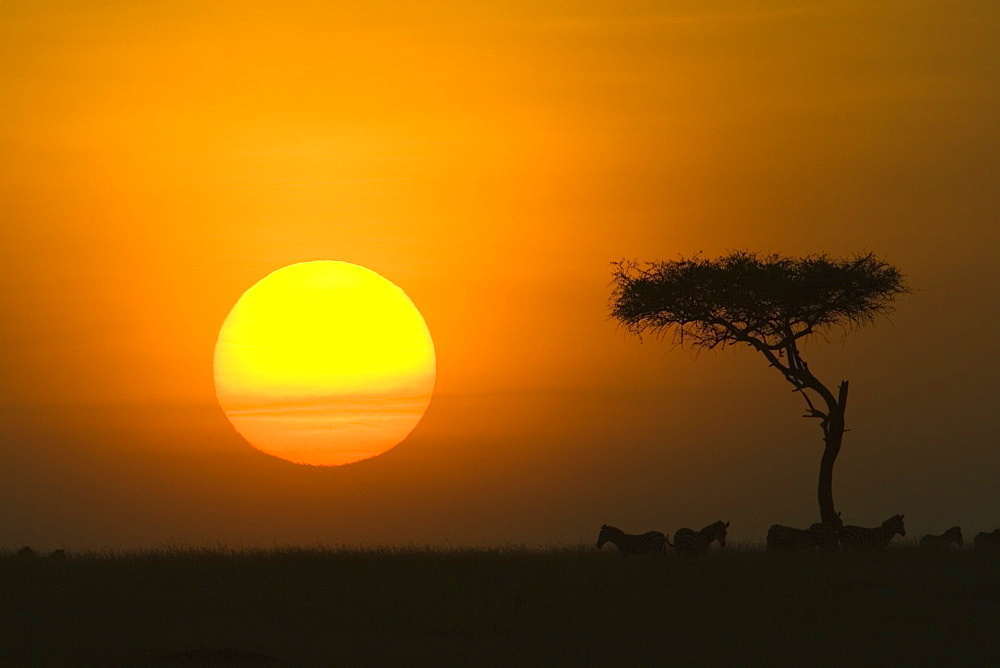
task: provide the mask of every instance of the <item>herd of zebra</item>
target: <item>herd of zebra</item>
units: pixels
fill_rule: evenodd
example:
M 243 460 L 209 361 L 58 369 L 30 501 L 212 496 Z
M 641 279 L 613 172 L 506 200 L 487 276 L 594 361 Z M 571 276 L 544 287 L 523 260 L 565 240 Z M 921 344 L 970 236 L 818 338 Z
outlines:
M 847 550 L 866 552 L 884 550 L 896 535 L 905 536 L 904 515 L 895 515 L 876 527 L 870 528 L 841 524 L 838 515 L 836 525 L 816 523 L 804 530 L 776 524 L 769 528 L 766 539 L 767 551 L 773 553 L 808 553 Z M 728 523 L 720 520 L 697 531 L 687 528 L 678 529 L 674 534 L 672 544 L 663 532 L 651 531 L 641 534 L 628 534 L 613 526 L 603 525 L 600 530 L 597 543 L 598 550 L 609 541 L 625 554 L 665 554 L 668 547 L 675 549 L 679 556 L 689 556 L 707 553 L 712 543 L 717 541 L 721 547 L 725 547 Z M 964 544 L 960 527 L 953 527 L 940 535 L 924 535 L 919 542 L 919 548 L 926 550 L 944 550 L 962 548 Z M 990 532 L 981 532 L 974 537 L 974 549 L 982 551 L 1000 551 L 1000 528 Z

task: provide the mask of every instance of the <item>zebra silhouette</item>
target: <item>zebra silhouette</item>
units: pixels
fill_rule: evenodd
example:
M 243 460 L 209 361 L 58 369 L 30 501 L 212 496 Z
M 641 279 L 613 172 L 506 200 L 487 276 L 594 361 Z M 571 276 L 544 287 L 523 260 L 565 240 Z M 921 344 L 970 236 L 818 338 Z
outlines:
M 799 553 L 812 554 L 817 548 L 836 544 L 837 536 L 836 530 L 818 523 L 805 530 L 776 524 L 769 528 L 766 539 L 766 552 L 777 553 Z
M 849 525 L 840 529 L 839 538 L 841 546 L 845 549 L 852 549 L 865 552 L 870 551 L 876 551 L 885 549 L 896 534 L 905 536 L 904 515 L 898 514 L 884 521 L 880 527 L 868 528 Z
M 666 537 L 663 533 L 656 531 L 650 531 L 643 534 L 628 534 L 617 528 L 606 524 L 601 526 L 596 547 L 600 549 L 606 542 L 611 542 L 624 554 L 636 555 L 649 553 L 662 554 L 665 550 Z
M 766 550 L 773 553 L 778 552 L 794 553 L 803 552 L 811 552 L 816 546 L 811 532 L 807 529 L 801 529 L 775 524 L 768 529 L 766 540 Z
M 814 522 L 808 529 L 799 529 L 776 524 L 770 527 L 767 534 L 766 543 L 768 552 L 803 553 L 813 553 L 817 547 L 822 551 L 838 548 L 838 536 L 839 526 L 832 526 Z M 838 512 L 837 517 L 838 524 L 840 515 Z
M 973 545 L 975 550 L 984 551 L 1000 551 L 1000 529 L 996 529 L 992 532 L 980 532 L 975 536 Z
M 956 526 L 949 529 L 941 535 L 926 535 L 922 537 L 919 543 L 920 548 L 926 550 L 946 550 L 954 547 L 959 548 L 963 547 L 963 539 L 960 527 Z
M 832 524 L 816 523 L 810 525 L 809 530 L 816 546 L 821 553 L 836 552 L 840 550 L 839 534 L 844 525 L 840 517 L 842 513 L 838 512 Z
M 729 523 L 720 520 L 703 528 L 697 532 L 689 528 L 681 528 L 676 531 L 673 538 L 674 543 L 666 542 L 669 546 L 675 548 L 679 556 L 688 556 L 707 553 L 711 542 L 718 541 L 721 547 L 725 548 L 727 530 Z

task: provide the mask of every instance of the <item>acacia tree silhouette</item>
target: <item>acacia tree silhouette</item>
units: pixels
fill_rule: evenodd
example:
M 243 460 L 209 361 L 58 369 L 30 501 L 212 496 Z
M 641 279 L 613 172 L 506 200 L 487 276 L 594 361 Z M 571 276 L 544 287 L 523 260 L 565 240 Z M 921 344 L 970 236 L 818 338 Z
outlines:
M 646 332 L 661 336 L 672 333 L 675 343 L 705 349 L 744 344 L 761 353 L 804 398 L 807 405 L 805 417 L 820 419 L 825 445 L 821 460 L 817 492 L 822 524 L 835 526 L 840 523 L 832 492 L 833 467 L 842 445 L 849 381 L 843 380 L 835 393 L 814 376 L 799 352 L 798 341 L 838 326 L 849 332 L 893 311 L 891 304 L 898 295 L 910 292 L 900 271 L 869 253 L 846 259 L 833 259 L 823 255 L 793 258 L 740 251 L 712 260 L 697 257 L 641 265 L 628 261 L 614 263 L 611 313 L 627 331 L 640 337 Z M 822 400 L 813 402 L 810 392 Z

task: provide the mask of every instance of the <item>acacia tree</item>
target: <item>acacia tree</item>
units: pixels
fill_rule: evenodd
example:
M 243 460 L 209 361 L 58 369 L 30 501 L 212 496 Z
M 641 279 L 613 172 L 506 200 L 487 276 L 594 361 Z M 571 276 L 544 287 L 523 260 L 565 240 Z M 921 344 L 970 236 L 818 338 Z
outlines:
M 835 393 L 812 373 L 799 351 L 799 342 L 811 335 L 826 332 L 838 326 L 849 332 L 891 312 L 894 298 L 909 291 L 900 272 L 870 253 L 836 260 L 825 255 L 792 258 L 743 251 L 712 260 L 697 257 L 642 265 L 632 262 L 614 262 L 611 313 L 631 334 L 672 335 L 675 343 L 705 350 L 745 344 L 762 354 L 804 398 L 807 406 L 805 417 L 819 419 L 825 445 L 820 464 L 818 498 L 822 523 L 833 526 L 839 522 L 832 493 L 833 468 L 843 441 L 849 381 L 842 381 Z

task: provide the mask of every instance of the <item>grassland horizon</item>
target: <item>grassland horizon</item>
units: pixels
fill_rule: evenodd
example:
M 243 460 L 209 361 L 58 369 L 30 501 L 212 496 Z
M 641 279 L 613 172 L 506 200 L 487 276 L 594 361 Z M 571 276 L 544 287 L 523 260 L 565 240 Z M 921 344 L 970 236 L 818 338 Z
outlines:
M 997 662 L 1000 636 L 1000 558 L 969 549 L 929 554 L 906 541 L 882 553 L 803 557 L 770 556 L 756 544 L 736 544 L 695 559 L 655 555 L 627 556 L 591 545 L 466 547 L 454 546 L 371 547 L 328 546 L 249 548 L 171 546 L 156 550 L 68 553 L 65 559 L 19 558 L 13 550 L 0 551 L 0 580 L 4 599 L 0 661 L 5 665 L 90 665 L 117 666 L 272 663 L 278 665 L 382 664 L 489 665 L 564 665 L 585 663 L 731 663 L 800 664 L 805 656 L 818 665 L 929 663 L 984 665 Z

